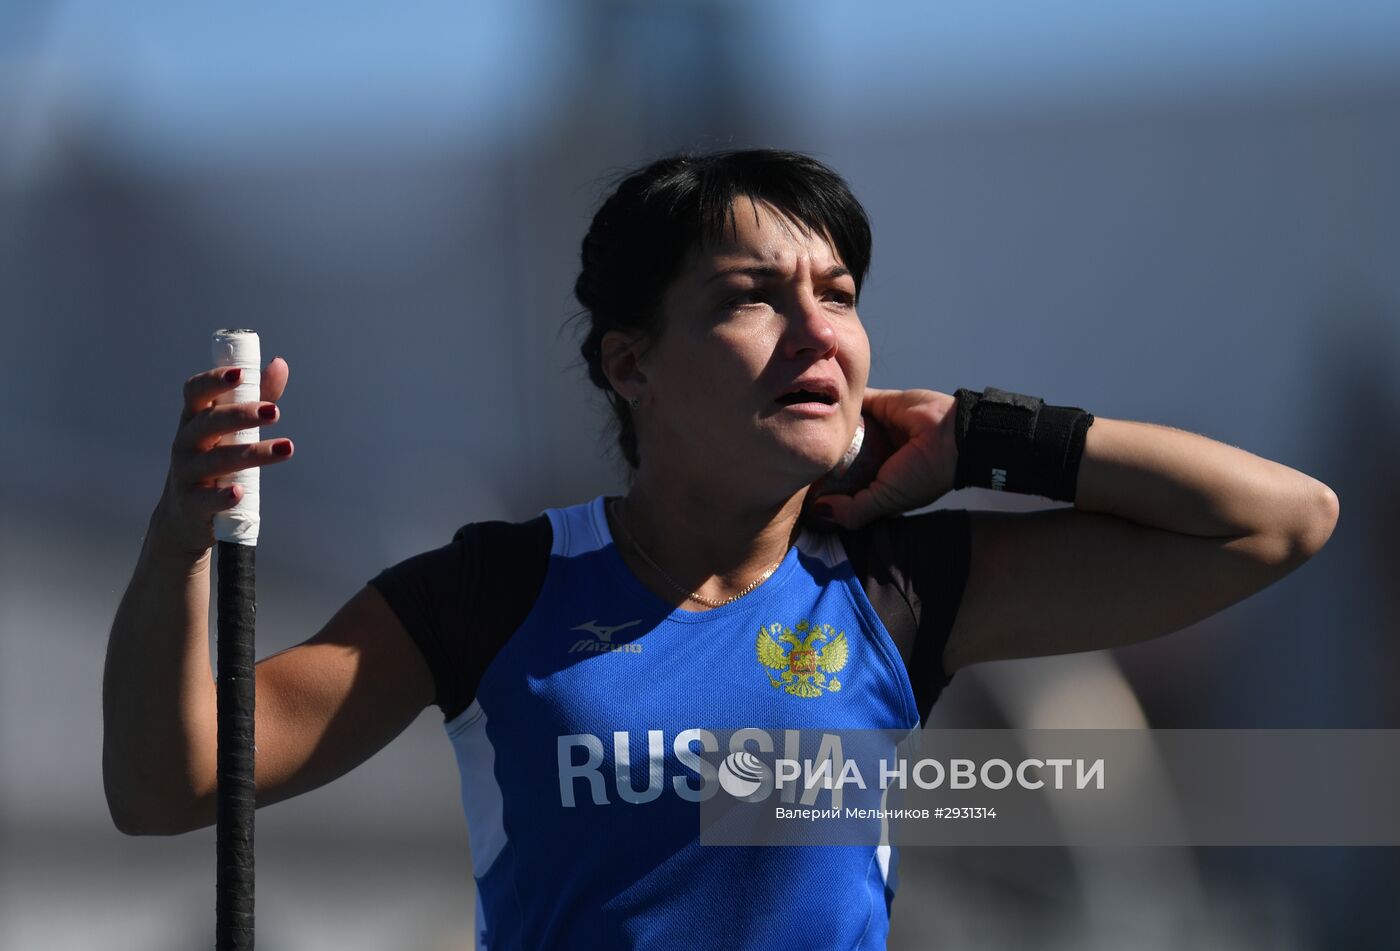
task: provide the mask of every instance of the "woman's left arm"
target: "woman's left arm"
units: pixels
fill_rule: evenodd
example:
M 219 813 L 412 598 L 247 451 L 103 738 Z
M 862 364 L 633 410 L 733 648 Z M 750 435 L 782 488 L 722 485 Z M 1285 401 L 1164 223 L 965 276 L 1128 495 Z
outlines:
M 1199 435 L 1159 425 L 1098 417 L 1086 432 L 1074 507 L 1019 513 L 972 511 L 970 568 L 966 588 L 943 658 L 947 673 L 976 662 L 1092 650 L 1133 643 L 1175 631 L 1243 599 L 1283 577 L 1321 549 L 1331 535 L 1339 514 L 1339 501 L 1328 486 L 1296 470 Z

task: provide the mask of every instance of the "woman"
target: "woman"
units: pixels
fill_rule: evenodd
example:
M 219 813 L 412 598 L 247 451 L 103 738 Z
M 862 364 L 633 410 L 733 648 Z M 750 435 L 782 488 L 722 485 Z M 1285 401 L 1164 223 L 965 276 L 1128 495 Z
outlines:
M 871 253 L 866 214 L 837 174 L 803 155 L 761 150 L 664 159 L 629 175 L 601 207 L 584 241 L 576 294 L 592 322 L 581 352 L 616 413 L 621 451 L 634 472 L 627 495 L 550 510 L 527 522 L 464 525 L 449 544 L 381 571 L 311 639 L 257 665 L 257 780 L 260 805 L 297 795 L 345 773 L 392 739 L 429 704 L 439 705 L 459 761 L 478 888 L 478 943 L 491 949 L 540 946 L 883 947 L 895 884 L 894 856 L 886 847 L 700 847 L 695 805 L 717 791 L 698 754 L 716 752 L 715 727 L 907 728 L 919 724 L 951 675 L 973 662 L 1107 648 L 1168 633 L 1236 602 L 1293 570 L 1326 543 L 1339 513 L 1335 494 L 1313 478 L 1232 447 L 1168 427 L 1104 418 L 1001 391 L 878 390 L 867 386 L 870 350 L 856 307 Z M 215 710 L 206 627 L 211 514 L 237 500 L 212 486 L 215 476 L 292 457 L 290 440 L 213 448 L 221 433 L 275 421 L 289 366 L 278 357 L 263 371 L 263 403 L 211 406 L 235 381 L 216 369 L 189 378 L 168 481 L 112 632 L 106 672 L 104 774 L 114 822 L 128 834 L 173 834 L 214 822 Z M 873 481 L 853 495 L 807 496 L 850 447 L 864 412 L 894 443 Z M 898 517 L 966 484 L 1029 492 L 1074 503 L 1023 514 L 957 510 Z

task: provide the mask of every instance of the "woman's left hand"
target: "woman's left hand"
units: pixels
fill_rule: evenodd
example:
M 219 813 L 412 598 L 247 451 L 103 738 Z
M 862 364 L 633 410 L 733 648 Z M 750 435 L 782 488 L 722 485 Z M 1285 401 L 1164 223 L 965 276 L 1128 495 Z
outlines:
M 952 395 L 925 389 L 895 390 L 866 388 L 862 412 L 885 429 L 893 444 L 893 452 L 885 459 L 869 485 L 852 495 L 838 494 L 818 496 L 812 503 L 814 511 L 844 529 L 859 528 L 877 519 L 917 509 L 930 504 L 953 488 L 957 457 L 955 436 L 956 400 Z

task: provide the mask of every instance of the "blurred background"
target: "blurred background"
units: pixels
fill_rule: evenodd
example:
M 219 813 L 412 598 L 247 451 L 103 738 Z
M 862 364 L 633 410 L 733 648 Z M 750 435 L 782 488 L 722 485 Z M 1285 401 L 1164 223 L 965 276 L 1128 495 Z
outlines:
M 770 146 L 810 151 L 845 175 L 874 221 L 874 266 L 860 307 L 874 344 L 874 386 L 1008 388 L 1111 416 L 1160 422 L 1203 433 L 1315 475 L 1338 491 L 1344 514 L 1329 547 L 1281 583 L 1189 630 L 1123 650 L 982 665 L 963 672 L 934 710 L 933 726 L 1400 727 L 1400 555 L 1400 383 L 1400 6 L 1391 2 L 883 3 L 591 0 L 201 5 L 8 0 L 0 9 L 0 312 L 6 344 L 0 524 L 0 949 L 167 950 L 212 944 L 215 837 L 125 838 L 111 826 L 101 786 L 101 679 L 107 633 L 160 490 L 185 378 L 207 367 L 213 329 L 250 326 L 292 367 L 277 434 L 296 440 L 296 458 L 265 473 L 259 580 L 259 656 L 306 639 L 379 568 L 446 542 L 466 520 L 526 517 L 624 486 L 601 399 L 579 365 L 572 293 L 580 240 L 609 179 L 671 149 Z M 1400 947 L 1398 850 L 1363 848 L 904 850 L 890 947 L 912 949 L 1360 949 Z M 450 949 L 470 946 L 474 887 L 452 751 L 433 707 L 383 752 L 339 782 L 258 813 L 258 946 L 269 949 Z M 962 508 L 1041 504 L 970 490 L 941 502 Z

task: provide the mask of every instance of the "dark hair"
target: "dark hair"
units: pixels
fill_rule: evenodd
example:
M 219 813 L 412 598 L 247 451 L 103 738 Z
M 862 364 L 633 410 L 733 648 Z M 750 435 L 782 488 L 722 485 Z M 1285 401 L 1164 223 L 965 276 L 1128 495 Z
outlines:
M 871 233 L 867 215 L 839 174 L 813 158 L 790 151 L 759 149 L 668 156 L 624 175 L 596 213 L 581 246 L 581 269 L 573 291 L 592 323 L 580 348 L 592 382 L 606 393 L 619 425 L 618 441 L 625 460 L 634 470 L 639 464 L 636 431 L 627 401 L 614 391 L 601 366 L 601 339 L 611 329 L 653 336 L 661 330 L 659 306 L 666 289 L 678 275 L 690 249 L 720 238 L 726 226 L 733 224 L 733 202 L 741 196 L 764 202 L 819 234 L 827 234 L 854 280 L 858 296 L 870 263 Z

